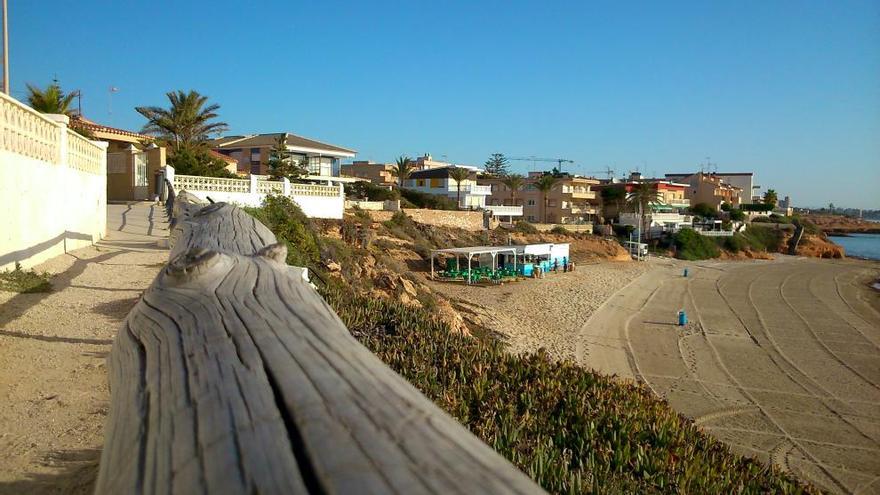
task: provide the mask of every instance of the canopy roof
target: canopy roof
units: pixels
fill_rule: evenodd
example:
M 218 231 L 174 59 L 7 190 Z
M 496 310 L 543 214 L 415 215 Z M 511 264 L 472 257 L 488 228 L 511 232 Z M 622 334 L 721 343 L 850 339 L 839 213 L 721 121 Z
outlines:
M 465 255 L 490 254 L 504 253 L 504 252 L 516 254 L 518 246 L 477 246 L 473 247 L 468 247 L 450 248 L 433 250 L 431 254 L 438 254 L 442 253 L 446 254 Z

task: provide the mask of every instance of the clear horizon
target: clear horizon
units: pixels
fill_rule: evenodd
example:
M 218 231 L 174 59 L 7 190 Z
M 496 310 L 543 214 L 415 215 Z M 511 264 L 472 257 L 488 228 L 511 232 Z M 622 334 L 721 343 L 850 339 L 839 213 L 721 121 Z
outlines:
M 101 123 L 136 130 L 145 123 L 134 106 L 167 104 L 165 91 L 195 89 L 221 105 L 221 117 L 235 134 L 287 131 L 358 150 L 357 160 L 392 161 L 396 156 L 428 154 L 457 163 L 481 165 L 490 153 L 572 159 L 577 163 L 564 169 L 596 175 L 608 165 L 620 175 L 637 168 L 650 176 L 697 169 L 708 160 L 722 172 L 755 171 L 757 184 L 791 196 L 796 206 L 827 206 L 878 209 L 880 177 L 880 5 L 875 2 L 745 2 L 732 6 L 688 2 L 634 6 L 553 2 L 539 5 L 511 2 L 351 5 L 333 2 L 293 5 L 276 0 L 251 9 L 232 2 L 132 2 L 84 1 L 69 9 L 67 2 L 11 2 L 9 9 L 11 95 L 24 100 L 26 82 L 44 87 L 56 77 L 65 90 L 82 89 L 84 116 Z M 511 162 L 516 172 L 531 169 L 531 162 Z

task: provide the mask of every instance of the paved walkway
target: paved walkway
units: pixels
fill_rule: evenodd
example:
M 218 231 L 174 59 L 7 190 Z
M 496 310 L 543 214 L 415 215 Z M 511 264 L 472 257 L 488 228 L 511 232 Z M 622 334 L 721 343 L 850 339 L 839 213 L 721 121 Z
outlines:
M 660 261 L 659 266 L 620 292 L 586 324 L 582 334 L 582 362 L 598 369 L 640 379 L 682 413 L 694 418 L 697 424 L 743 454 L 771 460 L 779 466 L 833 493 L 880 493 L 880 311 L 880 297 L 867 289 L 865 282 L 880 273 L 880 263 L 783 258 L 772 262 L 707 262 L 690 265 L 691 277 L 681 277 L 683 262 Z M 677 311 L 684 307 L 692 321 L 683 329 L 674 324 Z
M 0 494 L 43 493 L 90 493 L 103 441 L 103 428 L 109 395 L 105 361 L 117 329 L 128 312 L 167 260 L 168 251 L 158 246 L 157 242 L 167 237 L 166 217 L 162 208 L 148 203 L 136 203 L 129 205 L 108 205 L 108 237 L 96 245 L 54 258 L 35 268 L 52 273 L 53 292 L 38 294 L 16 294 L 0 292 L 0 426 Z

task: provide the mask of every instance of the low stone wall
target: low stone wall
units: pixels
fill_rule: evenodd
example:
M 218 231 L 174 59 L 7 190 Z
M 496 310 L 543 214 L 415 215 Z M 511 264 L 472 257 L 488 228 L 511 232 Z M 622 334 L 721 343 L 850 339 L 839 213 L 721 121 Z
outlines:
M 402 211 L 412 218 L 416 222 L 434 226 L 459 228 L 470 231 L 479 231 L 484 230 L 484 219 L 482 211 L 455 211 L 424 209 L 403 209 Z M 389 211 L 368 211 L 374 221 L 386 221 L 390 219 L 394 213 Z

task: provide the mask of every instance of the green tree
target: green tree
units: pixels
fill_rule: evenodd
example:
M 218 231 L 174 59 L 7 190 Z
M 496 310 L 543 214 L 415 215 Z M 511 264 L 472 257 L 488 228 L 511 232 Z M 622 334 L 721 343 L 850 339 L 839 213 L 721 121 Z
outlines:
M 510 190 L 511 205 L 516 205 L 515 197 L 517 191 L 521 189 L 523 185 L 525 180 L 523 176 L 519 174 L 510 174 L 503 177 L 502 183 L 507 186 Z
M 285 177 L 289 179 L 295 179 L 307 173 L 304 163 L 307 158 L 298 161 L 294 159 L 292 154 L 287 147 L 287 143 L 288 133 L 283 133 L 279 135 L 269 153 L 269 159 L 267 163 L 270 174 L 273 178 L 279 180 Z
M 503 153 L 493 153 L 485 163 L 485 170 L 486 174 L 497 176 L 505 176 L 508 172 L 508 160 Z
M 612 185 L 604 188 L 600 192 L 603 204 L 603 208 L 607 205 L 614 205 L 618 214 L 622 210 L 622 206 L 626 199 L 626 192 L 623 186 Z
M 229 172 L 225 168 L 227 164 L 223 161 L 212 157 L 206 148 L 202 147 L 193 147 L 191 148 L 183 148 L 173 153 L 168 159 L 168 164 L 172 166 L 177 174 L 214 177 L 236 177 L 236 175 Z
M 715 218 L 719 215 L 717 211 L 709 205 L 705 203 L 697 203 L 690 208 L 692 214 L 699 217 L 704 218 Z
M 547 195 L 556 185 L 559 179 L 552 174 L 546 174 L 541 177 L 538 180 L 534 185 L 542 194 L 542 204 L 543 214 L 542 216 L 545 223 L 548 223 L 546 214 L 547 206 Z
M 777 204 L 778 200 L 777 192 L 773 189 L 768 189 L 764 194 L 763 198 L 763 202 L 766 204 L 772 205 L 774 208 Z
M 220 108 L 218 104 L 207 104 L 209 98 L 192 90 L 186 92 L 179 90 L 166 93 L 170 105 L 168 109 L 154 106 L 144 107 L 136 107 L 135 110 L 146 118 L 148 122 L 143 128 L 142 132 L 155 136 L 163 143 L 172 147 L 173 152 L 202 145 L 213 134 L 219 134 L 229 129 L 225 122 L 217 121 L 218 115 L 216 111 Z
M 44 90 L 30 84 L 26 84 L 28 93 L 26 98 L 29 106 L 42 113 L 70 115 L 71 111 L 70 106 L 76 93 L 65 94 L 57 82 L 53 82 Z
M 460 195 L 461 195 L 462 182 L 466 180 L 470 177 L 471 172 L 469 169 L 461 167 L 450 167 L 448 174 L 449 178 L 456 181 L 457 191 L 457 204 L 461 207 Z
M 745 216 L 744 212 L 740 209 L 731 209 L 729 212 L 730 219 L 733 221 L 740 221 L 740 222 L 745 220 Z
M 397 158 L 394 168 L 392 168 L 391 172 L 393 176 L 397 177 L 399 189 L 403 189 L 404 180 L 408 178 L 412 172 L 413 168 L 413 163 L 411 158 L 405 155 L 402 155 Z
M 644 224 L 645 213 L 650 212 L 653 205 L 661 203 L 661 195 L 655 184 L 648 182 L 641 182 L 634 187 L 627 195 L 627 202 L 635 212 L 639 213 L 639 219 L 643 232 L 647 231 Z

